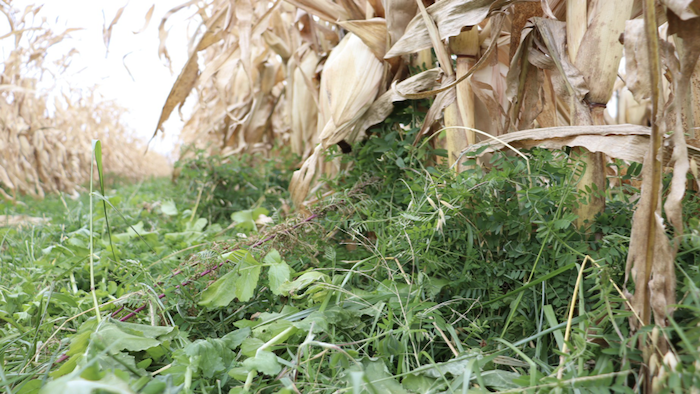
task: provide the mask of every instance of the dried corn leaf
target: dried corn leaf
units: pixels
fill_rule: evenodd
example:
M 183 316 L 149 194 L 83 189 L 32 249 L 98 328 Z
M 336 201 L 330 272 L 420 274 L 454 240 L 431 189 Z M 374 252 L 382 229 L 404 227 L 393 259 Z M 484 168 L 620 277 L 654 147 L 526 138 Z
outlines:
M 661 209 L 662 193 L 662 158 L 663 148 L 661 144 L 668 122 L 662 122 L 660 110 L 664 101 L 661 82 L 660 42 L 653 1 L 645 0 L 644 17 L 647 47 L 649 55 L 652 108 L 652 124 L 649 148 L 645 157 L 642 175 L 641 197 L 633 218 L 631 237 L 625 273 L 625 292 L 628 279 L 632 277 L 634 284 L 634 295 L 627 294 L 632 307 L 642 319 L 630 319 L 632 330 L 637 330 L 642 326 L 650 324 L 652 312 L 655 323 L 662 327 L 668 326 L 667 316 L 673 313 L 671 305 L 675 304 L 675 252 L 666 236 Z M 657 344 L 662 352 L 668 347 L 665 341 L 661 344 Z
M 348 20 L 349 18 L 347 11 L 340 5 L 328 0 L 284 0 L 294 5 L 305 11 L 326 21 L 334 23 L 340 21 Z
M 348 16 L 348 19 L 357 20 L 365 19 L 365 12 L 356 4 L 354 0 L 336 0 L 339 4 L 343 6 Z
M 291 56 L 291 51 L 287 42 L 280 37 L 276 35 L 270 31 L 265 31 L 261 34 L 267 45 L 271 49 L 282 58 L 282 60 L 286 62 Z
M 319 143 L 314 150 L 313 154 L 306 159 L 300 169 L 294 172 L 291 180 L 289 189 L 291 198 L 296 207 L 303 207 L 303 202 L 309 194 L 310 187 L 316 172 L 322 153 L 323 146 Z
M 593 15 L 579 48 L 575 62 L 576 67 L 581 71 L 587 83 L 589 89 L 588 102 L 605 105 L 610 100 L 617 75 L 623 48 L 618 39 L 625 29 L 625 22 L 630 16 L 634 0 L 619 0 L 597 2 Z
M 164 59 L 169 68 L 171 65 L 171 60 L 168 52 L 166 46 L 166 41 L 168 36 L 168 32 L 165 28 L 165 25 L 169 17 L 175 13 L 196 3 L 197 3 L 197 0 L 191 0 L 187 2 L 173 8 L 168 11 L 163 17 L 159 26 L 159 44 L 158 53 L 160 58 Z
M 416 145 L 420 139 L 427 133 L 434 123 L 442 118 L 444 109 L 451 104 L 455 102 L 456 98 L 456 92 L 454 87 L 438 94 L 427 112 L 421 128 L 414 141 L 414 145 Z M 454 76 L 445 79 L 449 84 L 455 80 Z
M 683 20 L 688 20 L 700 16 L 700 5 L 697 1 L 691 0 L 661 0 L 661 3 L 665 4 L 668 8 L 674 12 L 679 18 Z
M 210 20 L 211 24 L 196 46 L 175 82 L 166 100 L 152 138 L 156 136 L 159 130 L 162 130 L 163 123 L 168 119 L 175 108 L 182 105 L 195 85 L 199 74 L 198 57 L 198 51 L 206 49 L 221 39 L 219 32 L 220 24 L 224 15 L 223 10 Z
M 642 126 L 628 125 L 580 126 L 566 126 L 525 130 L 509 133 L 499 137 L 500 141 L 487 141 L 470 146 L 465 152 L 476 151 L 484 147 L 489 146 L 479 154 L 481 155 L 507 148 L 504 142 L 518 149 L 530 149 L 534 147 L 553 149 L 561 149 L 565 147 L 583 147 L 592 152 L 602 152 L 611 157 L 631 161 L 642 162 L 649 146 L 650 128 Z
M 178 106 L 182 106 L 185 100 L 196 83 L 199 71 L 197 62 L 198 60 L 197 52 L 193 52 L 177 79 L 170 92 L 163 107 L 162 111 L 152 138 L 156 136 L 159 130 L 162 130 L 162 125 L 170 116 L 173 110 Z
M 367 0 L 369 4 L 372 8 L 373 9 L 376 16 L 384 18 L 386 14 L 385 8 L 383 4 L 383 0 Z
M 251 41 L 252 29 L 253 7 L 250 0 L 237 0 L 235 6 L 236 25 L 238 32 L 238 44 L 241 50 L 240 58 L 245 71 L 249 78 L 251 78 Z
M 385 0 L 386 16 L 387 28 L 390 40 L 390 45 L 394 45 L 403 35 L 407 26 L 416 14 L 417 10 L 417 3 L 413 0 Z
M 365 131 L 370 127 L 381 122 L 389 116 L 394 108 L 393 102 L 406 101 L 404 94 L 417 93 L 421 91 L 434 89 L 440 84 L 439 80 L 441 79 L 443 74 L 441 68 L 434 68 L 421 73 L 400 82 L 392 84 L 392 88 L 380 96 L 365 113 L 362 119 L 358 124 L 358 131 Z M 400 90 L 403 94 L 399 93 Z
M 310 146 L 314 146 L 319 142 L 314 137 L 317 129 L 318 111 L 317 81 L 314 77 L 320 59 L 313 50 L 307 50 L 301 60 L 301 64 L 297 64 L 295 60 L 289 61 L 288 66 L 289 77 L 287 85 L 287 104 L 289 108 L 291 134 L 290 138 L 292 151 L 302 157 L 306 157 L 306 152 Z
M 650 97 L 651 89 L 649 78 L 648 57 L 646 37 L 644 27 L 644 20 L 627 20 L 624 33 L 626 86 L 633 95 L 636 102 L 642 102 Z
M 636 285 L 635 294 L 631 294 L 625 290 L 626 295 L 637 315 L 641 316 L 644 308 L 644 292 L 650 292 L 651 306 L 655 316 L 656 323 L 662 326 L 667 326 L 666 316 L 672 312 L 671 304 L 675 303 L 675 279 L 674 264 L 675 256 L 664 230 L 664 221 L 661 214 L 661 195 L 657 197 L 658 204 L 655 208 L 649 205 L 651 189 L 648 180 L 652 179 L 651 155 L 647 154 L 644 163 L 642 174 L 643 181 L 640 201 L 633 216 L 632 232 L 626 266 L 625 286 L 630 276 Z M 647 219 L 651 215 L 655 229 L 653 251 L 653 263 L 650 276 L 647 278 L 645 269 L 648 251 L 647 242 L 649 238 L 649 223 Z M 631 318 L 630 323 L 633 329 L 638 329 L 644 324 L 635 318 Z M 643 284 L 647 283 L 649 278 L 648 288 L 643 288 Z
M 567 91 L 567 100 L 570 107 L 571 119 L 572 124 L 577 125 L 586 125 L 592 123 L 589 109 L 583 104 L 583 97 L 589 92 L 588 87 L 584 78 L 580 71 L 569 61 L 569 57 L 566 54 L 565 40 L 566 36 L 566 23 L 542 18 L 533 18 L 533 22 L 537 28 L 546 47 L 547 53 L 555 67 L 551 70 L 556 70 Z
M 683 232 L 682 211 L 682 202 L 686 189 L 686 177 L 690 166 L 684 134 L 695 127 L 691 105 L 691 78 L 698 62 L 700 55 L 700 24 L 698 20 L 692 21 L 683 21 L 669 14 L 669 25 L 682 42 L 677 44 L 682 47 L 680 76 L 674 80 L 675 84 L 674 88 L 675 94 L 673 98 L 675 102 L 675 130 L 672 138 L 674 147 L 672 157 L 674 168 L 670 190 L 664 208 L 670 221 L 673 226 L 677 237 L 681 236 Z
M 428 13 L 438 27 L 440 40 L 458 35 L 464 26 L 473 26 L 482 22 L 488 15 L 496 10 L 491 7 L 495 5 L 498 10 L 507 7 L 512 1 L 505 0 L 497 2 L 493 0 L 474 0 L 466 2 L 462 0 L 443 0 L 435 3 L 426 9 Z M 431 40 L 424 18 L 419 14 L 412 19 L 401 38 L 392 47 L 386 56 L 388 58 L 413 53 L 431 47 Z
M 109 45 L 111 40 L 112 31 L 113 27 L 117 24 L 123 13 L 125 8 L 128 4 L 128 2 L 124 6 L 118 9 L 115 16 L 108 27 L 105 24 L 103 27 L 103 39 L 107 53 L 108 53 L 109 49 Z

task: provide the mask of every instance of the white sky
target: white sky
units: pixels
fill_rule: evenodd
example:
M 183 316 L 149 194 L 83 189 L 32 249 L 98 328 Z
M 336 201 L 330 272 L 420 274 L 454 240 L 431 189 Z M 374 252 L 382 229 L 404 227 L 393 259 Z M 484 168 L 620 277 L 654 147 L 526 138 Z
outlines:
M 44 17 L 55 33 L 60 33 L 71 26 L 85 29 L 70 33 L 70 38 L 53 46 L 48 55 L 58 58 L 75 47 L 80 53 L 72 58 L 72 66 L 67 74 L 62 76 L 64 83 L 87 88 L 97 85 L 99 93 L 106 99 L 112 99 L 129 111 L 124 122 L 139 136 L 147 140 L 154 132 L 162 107 L 179 72 L 187 59 L 188 33 L 196 28 L 196 24 L 186 20 L 195 12 L 194 8 L 182 10 L 169 18 L 165 28 L 169 31 L 167 47 L 172 63 L 173 74 L 158 56 L 158 27 L 165 13 L 186 0 L 113 0 L 15 0 L 11 2 L 14 8 L 22 10 L 28 4 L 44 4 L 37 17 Z M 150 145 L 150 149 L 166 154 L 170 153 L 175 145 L 182 123 L 176 110 L 165 125 L 165 138 L 156 137 Z M 103 24 L 109 25 L 119 9 L 128 3 L 118 23 L 113 27 L 108 55 L 103 39 Z M 147 29 L 139 34 L 133 34 L 143 27 L 147 11 L 155 3 L 155 9 Z M 0 23 L 0 36 L 7 32 L 6 23 Z M 191 96 L 186 107 L 191 107 L 193 100 Z M 131 77 L 124 64 L 128 67 Z

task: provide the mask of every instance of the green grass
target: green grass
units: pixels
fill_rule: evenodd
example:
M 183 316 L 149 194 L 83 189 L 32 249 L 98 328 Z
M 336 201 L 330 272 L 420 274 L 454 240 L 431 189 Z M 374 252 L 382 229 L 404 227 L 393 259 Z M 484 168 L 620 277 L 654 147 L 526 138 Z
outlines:
M 87 192 L 74 199 L 62 195 L 0 207 L 0 214 L 23 214 L 51 218 L 47 224 L 0 228 L 0 390 L 10 393 L 70 393 L 78 382 L 94 392 L 138 393 L 337 392 L 369 393 L 512 392 L 633 392 L 639 379 L 641 354 L 636 349 L 639 334 L 630 335 L 627 310 L 613 283 L 622 283 L 635 189 L 625 185 L 609 195 L 606 211 L 594 225 L 599 241 L 574 229 L 573 207 L 586 197 L 575 194 L 576 173 L 565 152 L 531 151 L 529 171 L 522 159 L 496 154 L 489 171 L 475 170 L 456 176 L 425 159 L 440 152 L 411 146 L 416 128 L 404 131 L 393 128 L 396 121 L 410 126 L 417 116 L 409 105 L 375 130 L 368 141 L 354 147 L 352 171 L 331 182 L 337 192 L 313 207 L 311 217 L 288 217 L 283 208 L 291 160 L 197 158 L 184 163 L 177 183 L 157 178 L 137 184 L 107 183 L 108 225 L 97 193 L 91 217 Z M 676 349 L 677 368 L 668 371 L 660 383 L 666 392 L 684 392 L 700 382 L 697 363 L 700 314 L 699 265 L 700 228 L 693 214 L 700 205 L 690 194 L 685 206 L 689 229 L 679 252 L 679 309 L 666 333 Z M 578 302 L 570 321 L 568 311 L 573 298 Z M 257 167 L 242 167 L 249 160 L 257 160 Z M 97 320 L 93 299 L 101 306 Z M 89 242 L 93 241 L 92 274 Z M 566 337 L 568 353 L 561 353 Z

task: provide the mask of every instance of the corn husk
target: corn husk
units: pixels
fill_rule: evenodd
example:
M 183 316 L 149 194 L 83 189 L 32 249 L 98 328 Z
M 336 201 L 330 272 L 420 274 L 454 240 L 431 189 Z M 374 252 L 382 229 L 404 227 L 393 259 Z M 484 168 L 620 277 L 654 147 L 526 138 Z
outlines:
M 319 100 L 320 108 L 318 126 L 321 143 L 325 148 L 347 138 L 349 142 L 354 142 L 355 135 L 351 135 L 355 125 L 375 100 L 383 74 L 383 63 L 376 59 L 369 47 L 360 39 L 353 34 L 348 34 L 334 50 L 329 57 L 324 67 L 321 77 Z

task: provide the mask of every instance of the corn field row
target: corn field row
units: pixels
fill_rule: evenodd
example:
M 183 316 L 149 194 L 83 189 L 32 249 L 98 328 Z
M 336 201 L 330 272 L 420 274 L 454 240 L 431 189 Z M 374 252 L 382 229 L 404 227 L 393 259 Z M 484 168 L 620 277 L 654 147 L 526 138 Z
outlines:
M 134 179 L 155 175 L 167 175 L 170 171 L 170 165 L 164 157 L 154 153 L 145 154 L 146 144 L 131 136 L 130 132 L 121 120 L 124 110 L 114 103 L 104 100 L 96 91 L 70 87 L 56 89 L 56 78 L 51 76 L 64 71 L 69 67 L 71 58 L 78 55 L 73 52 L 64 55 L 56 65 L 46 60 L 47 50 L 67 38 L 74 29 L 68 29 L 60 33 L 53 32 L 45 21 L 37 22 L 35 16 L 41 7 L 31 6 L 21 11 L 9 4 L 0 6 L 0 10 L 10 23 L 11 31 L 2 38 L 11 50 L 5 56 L 0 82 L 0 194 L 4 199 L 15 200 L 21 193 L 41 198 L 46 194 L 59 191 L 74 194 L 90 179 L 90 163 L 92 156 L 92 139 L 100 139 L 105 147 L 104 156 L 105 167 L 115 174 Z

